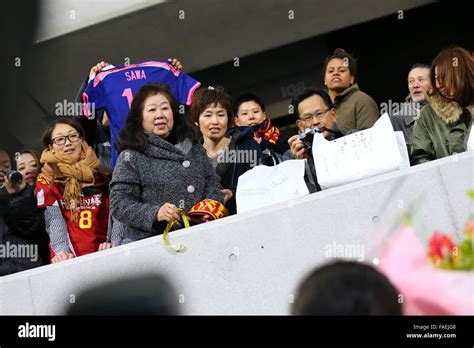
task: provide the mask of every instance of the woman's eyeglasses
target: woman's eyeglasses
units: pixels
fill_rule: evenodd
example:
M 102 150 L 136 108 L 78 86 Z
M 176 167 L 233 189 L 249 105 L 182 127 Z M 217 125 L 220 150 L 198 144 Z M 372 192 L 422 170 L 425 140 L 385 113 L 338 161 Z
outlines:
M 53 139 L 52 138 L 52 143 L 53 143 L 58 146 L 61 146 L 65 144 L 67 139 L 72 143 L 74 143 L 78 141 L 81 138 L 79 134 L 78 133 L 74 133 L 66 136 L 60 136 Z

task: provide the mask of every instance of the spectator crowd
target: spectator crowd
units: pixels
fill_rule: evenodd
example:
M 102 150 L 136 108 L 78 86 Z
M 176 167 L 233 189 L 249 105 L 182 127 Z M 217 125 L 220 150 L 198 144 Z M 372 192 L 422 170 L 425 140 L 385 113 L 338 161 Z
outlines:
M 312 153 L 298 135 L 310 128 L 332 140 L 372 127 L 381 114 L 375 100 L 359 88 L 356 59 L 343 49 L 336 49 L 324 62 L 324 88 L 309 88 L 292 97 L 291 106 L 298 133 L 286 139 L 274 124 L 260 97 L 250 92 L 241 95 L 233 100 L 222 86 L 203 86 L 184 73 L 181 63 L 176 59 L 138 64 L 133 67 L 115 67 L 101 61 L 91 69 L 81 88 L 78 98 L 87 110 L 95 103 L 94 117 L 78 115 L 57 118 L 45 129 L 41 140 L 43 148 L 41 155 L 30 149 L 19 149 L 13 155 L 0 148 L 0 243 L 17 246 L 37 246 L 37 257 L 4 256 L 0 261 L 0 276 L 6 275 L 47 264 L 60 262 L 146 238 L 162 234 L 170 223 L 172 231 L 183 228 L 180 209 L 190 214 L 193 223 L 201 223 L 237 213 L 236 198 L 239 177 L 258 165 L 274 166 L 284 161 L 296 159 L 312 162 Z M 429 66 L 415 62 L 407 75 L 408 94 L 400 111 L 389 114 L 394 130 L 403 132 L 412 166 L 466 151 L 474 114 L 474 62 L 470 53 L 464 48 L 453 46 L 440 51 Z M 295 306 L 295 313 L 306 313 L 315 307 L 320 314 L 329 313 L 321 277 L 327 277 L 334 284 L 330 267 L 312 275 L 302 290 L 302 296 Z M 336 271 L 349 277 L 359 272 L 366 273 L 384 285 L 378 289 L 385 294 L 373 294 L 381 303 L 363 305 L 361 313 L 388 313 L 398 314 L 401 310 L 383 297 L 395 295 L 394 289 L 369 269 L 339 264 L 331 267 Z M 136 90 L 125 88 L 119 98 L 129 100 L 128 113 L 117 116 L 116 99 L 100 99 L 114 92 L 111 78 L 130 68 L 127 77 Z M 311 194 L 320 191 L 314 165 L 306 165 L 305 180 Z M 147 69 L 160 69 L 167 74 L 152 79 Z M 322 292 L 318 305 L 305 291 Z M 341 306 L 339 313 L 347 313 L 350 309 Z

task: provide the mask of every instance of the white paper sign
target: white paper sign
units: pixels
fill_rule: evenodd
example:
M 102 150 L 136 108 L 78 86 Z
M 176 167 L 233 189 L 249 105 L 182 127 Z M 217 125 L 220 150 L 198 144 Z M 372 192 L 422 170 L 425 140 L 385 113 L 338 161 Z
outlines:
M 263 165 L 257 166 L 240 176 L 238 180 L 238 186 L 236 194 L 237 213 L 240 213 L 270 205 L 279 202 L 303 196 L 309 194 L 309 191 L 304 180 L 305 168 L 305 160 L 289 160 L 274 166 L 265 166 Z
M 396 136 L 387 113 L 384 113 L 376 122 L 372 128 L 360 131 L 340 138 L 332 141 L 327 141 L 322 134 L 315 134 L 313 142 L 313 153 L 317 176 L 321 189 L 329 188 L 353 182 L 373 176 L 393 171 L 398 169 L 402 160 Z
M 404 135 L 402 131 L 395 131 L 395 134 L 397 141 L 401 157 L 401 161 L 398 169 L 402 169 L 410 167 L 410 164 L 408 151 Z
M 471 124 L 469 137 L 467 143 L 467 151 L 471 151 L 474 150 L 474 128 L 472 124 Z

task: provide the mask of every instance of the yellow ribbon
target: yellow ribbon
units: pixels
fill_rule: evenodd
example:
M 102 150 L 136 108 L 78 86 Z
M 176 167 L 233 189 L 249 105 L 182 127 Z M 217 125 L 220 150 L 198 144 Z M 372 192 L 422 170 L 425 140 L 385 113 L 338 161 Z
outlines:
M 181 243 L 171 243 L 168 236 L 169 232 L 175 221 L 175 219 L 171 219 L 168 223 L 163 234 L 163 240 L 165 247 L 172 251 L 176 252 L 180 252 L 184 250 L 184 245 Z M 189 220 L 184 210 L 180 208 L 178 208 L 178 214 L 180 214 L 185 227 L 186 228 L 190 227 Z

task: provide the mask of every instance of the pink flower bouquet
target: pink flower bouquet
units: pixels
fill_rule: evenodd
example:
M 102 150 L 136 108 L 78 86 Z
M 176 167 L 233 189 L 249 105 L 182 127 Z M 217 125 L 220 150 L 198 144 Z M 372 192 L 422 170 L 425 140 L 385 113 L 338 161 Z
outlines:
M 464 230 L 464 240 L 458 245 L 454 243 L 450 236 L 435 231 L 426 251 L 411 227 L 402 227 L 394 233 L 383 247 L 379 260 L 379 268 L 390 280 L 400 293 L 399 299 L 403 306 L 403 314 L 408 315 L 474 315 L 474 256 L 472 244 L 474 225 L 474 219 L 471 218 L 466 224 Z

